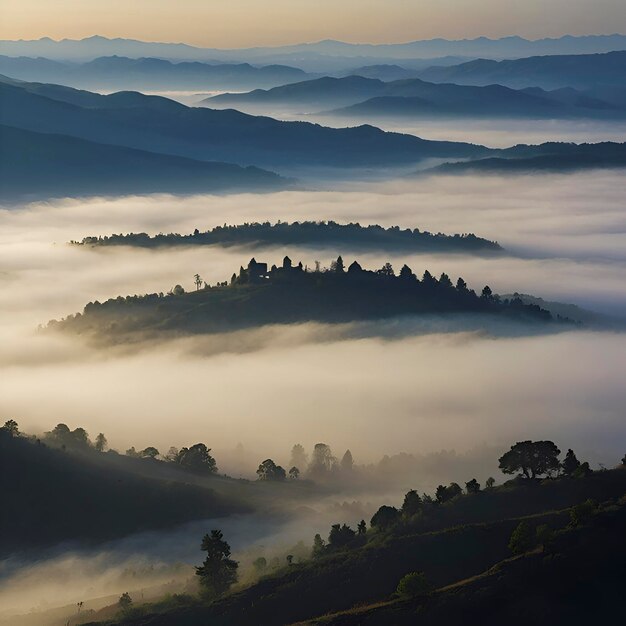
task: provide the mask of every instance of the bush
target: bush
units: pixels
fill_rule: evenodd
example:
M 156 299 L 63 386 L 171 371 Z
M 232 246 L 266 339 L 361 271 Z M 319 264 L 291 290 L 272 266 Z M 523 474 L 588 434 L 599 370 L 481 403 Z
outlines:
M 400 580 L 396 591 L 397 595 L 403 598 L 414 598 L 423 597 L 429 594 L 433 588 L 432 584 L 427 580 L 423 572 L 414 572 L 406 575 Z
M 522 521 L 514 530 L 511 536 L 508 546 L 513 554 L 522 554 L 530 550 L 535 546 L 536 536 L 528 522 Z

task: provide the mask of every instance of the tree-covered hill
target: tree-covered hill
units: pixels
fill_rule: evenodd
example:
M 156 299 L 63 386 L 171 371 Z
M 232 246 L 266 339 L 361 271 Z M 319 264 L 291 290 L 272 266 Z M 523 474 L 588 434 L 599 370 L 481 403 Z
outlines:
M 342 257 L 333 262 L 330 271 L 309 270 L 285 257 L 281 268 L 252 260 L 228 281 L 212 286 L 206 284 L 198 274 L 195 278 L 197 290 L 187 293 L 179 284 L 167 294 L 157 293 L 89 303 L 82 313 L 49 323 L 49 328 L 76 333 L 95 334 L 113 339 L 123 337 L 149 338 L 158 334 L 187 334 L 217 332 L 275 324 L 287 324 L 314 321 L 325 323 L 344 323 L 361 320 L 376 320 L 401 316 L 426 314 L 480 314 L 543 324 L 553 321 L 551 314 L 535 305 L 525 305 L 520 299 L 502 300 L 486 285 L 479 296 L 460 277 L 455 286 L 445 273 L 438 280 L 426 270 L 420 280 L 406 264 L 397 276 L 389 262 L 377 271 L 364 270 L 355 260 L 346 270 Z
M 418 252 L 450 252 L 481 253 L 498 252 L 503 249 L 495 242 L 470 234 L 447 235 L 414 229 L 401 229 L 396 226 L 387 228 L 377 225 L 362 226 L 357 223 L 341 224 L 333 221 L 305 222 L 250 223 L 219 226 L 203 232 L 196 229 L 192 234 L 184 235 L 173 233 L 150 236 L 146 233 L 132 233 L 97 237 L 93 236 L 84 238 L 81 242 L 71 242 L 91 246 L 112 246 L 121 245 L 146 248 L 206 245 L 261 247 L 291 245 L 340 247 L 391 251 L 396 250 Z
M 2 511 L 0 518 L 0 555 L 47 546 L 63 541 L 92 543 L 115 538 L 143 530 L 166 528 L 188 521 L 211 517 L 219 517 L 247 511 L 247 505 L 219 493 L 206 485 L 194 484 L 193 476 L 159 476 L 159 471 L 146 471 L 151 461 L 137 462 L 117 454 L 56 447 L 38 439 L 8 435 L 5 428 L 0 428 L 0 464 Z M 133 465 L 143 465 L 139 471 Z
M 191 600 L 179 607 L 158 611 L 144 605 L 117 623 L 158 626 L 174 623 L 184 626 L 217 623 L 223 626 L 263 623 L 268 626 L 298 623 L 325 624 L 414 624 L 423 615 L 425 624 L 467 623 L 459 618 L 464 614 L 472 616 L 472 622 L 524 624 L 530 615 L 537 624 L 563 623 L 560 616 L 568 616 L 565 623 L 586 624 L 592 611 L 617 618 L 624 612 L 618 590 L 626 581 L 626 540 L 622 532 L 626 521 L 626 469 L 592 472 L 568 450 L 560 477 L 544 467 L 542 473 L 552 473 L 552 478 L 518 478 L 495 488 L 490 482 L 484 490 L 475 480 L 466 483 L 465 494 L 457 484 L 438 488 L 436 498 L 408 492 L 401 507 L 384 506 L 373 516 L 367 531 L 363 521 L 356 532 L 346 526 L 332 526 L 327 543 L 318 535 L 313 542 L 312 558 L 260 578 L 258 582 L 208 603 Z M 544 446 L 552 442 L 522 442 L 512 448 Z M 398 585 L 407 576 L 421 580 L 421 585 Z M 511 452 L 502 456 L 501 467 L 506 471 Z M 573 607 L 584 611 L 579 617 Z

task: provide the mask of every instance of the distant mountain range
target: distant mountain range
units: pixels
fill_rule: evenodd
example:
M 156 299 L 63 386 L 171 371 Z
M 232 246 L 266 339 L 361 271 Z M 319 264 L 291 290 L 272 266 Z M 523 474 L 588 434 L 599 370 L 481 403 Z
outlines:
M 63 135 L 39 133 L 0 125 L 0 197 L 4 200 L 18 200 L 69 196 L 139 194 L 163 192 L 184 193 L 275 190 L 287 187 L 288 181 L 273 173 L 252 167 L 245 168 L 230 164 L 200 161 L 89 141 Z
M 426 158 L 450 159 L 475 158 L 491 154 L 489 149 L 472 144 L 423 140 L 414 136 L 385 132 L 371 126 L 337 129 L 304 122 L 284 122 L 265 117 L 256 117 L 233 111 L 219 111 L 203 108 L 190 108 L 169 99 L 132 92 L 121 92 L 106 96 L 55 85 L 16 82 L 5 79 L 0 84 L 0 123 L 37 132 L 67 135 L 87 140 L 205 161 L 216 161 L 263 167 L 284 167 L 321 165 L 346 167 L 414 164 Z
M 513 60 L 497 61 L 481 59 L 449 67 L 432 67 L 419 73 L 422 79 L 434 82 L 450 82 L 467 85 L 486 85 L 495 83 L 515 88 L 540 87 L 544 89 L 555 89 L 565 87 L 571 87 L 584 90 L 614 86 L 623 88 L 626 83 L 626 45 L 624 50 L 601 54 L 545 56 Z
M 69 86 L 105 90 L 218 90 L 231 89 L 240 90 L 272 87 L 306 79 L 308 75 L 300 69 L 277 65 L 255 67 L 247 63 L 237 64 L 212 64 L 196 62 L 172 62 L 157 58 L 142 58 L 136 59 L 118 56 L 102 57 L 83 63 L 63 62 L 42 58 L 0 56 L 0 74 L 26 81 L 57 83 Z
M 48 38 L 30 41 L 0 41 L 0 50 L 4 55 L 15 56 L 44 57 L 55 60 L 74 61 L 88 61 L 103 56 L 123 56 L 132 58 L 151 57 L 182 61 L 201 61 L 239 63 L 288 64 L 308 71 L 325 72 L 347 70 L 356 66 L 355 58 L 360 65 L 392 63 L 398 60 L 427 59 L 450 56 L 477 58 L 481 57 L 494 59 L 515 58 L 537 55 L 598 53 L 626 49 L 626 35 L 615 35 L 570 36 L 532 41 L 518 37 L 507 37 L 499 39 L 478 38 L 470 40 L 457 40 L 435 39 L 396 44 L 354 44 L 331 40 L 287 46 L 224 50 L 209 48 L 201 48 L 179 43 L 146 42 L 127 39 L 110 39 L 98 36 L 77 40 L 64 39 L 58 42 Z
M 280 107 L 307 113 L 318 112 L 322 109 L 332 109 L 329 113 L 350 116 L 436 117 L 447 116 L 489 117 L 558 118 L 580 117 L 587 118 L 626 117 L 626 107 L 604 101 L 570 88 L 549 92 L 539 88 L 516 90 L 499 85 L 475 86 L 430 83 L 416 78 L 388 82 L 357 76 L 342 78 L 325 77 L 273 88 L 236 94 L 230 93 L 219 95 L 202 100 L 200 104 L 216 107 L 231 107 L 256 112 L 260 108 Z

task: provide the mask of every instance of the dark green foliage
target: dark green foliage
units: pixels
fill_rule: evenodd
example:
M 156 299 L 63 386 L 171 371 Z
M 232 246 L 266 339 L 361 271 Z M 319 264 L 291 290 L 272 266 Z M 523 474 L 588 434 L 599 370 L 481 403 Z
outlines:
M 422 500 L 419 495 L 415 490 L 411 490 L 405 494 L 405 495 L 401 510 L 402 514 L 409 517 L 415 515 L 421 510 L 423 505 Z
M 508 546 L 513 554 L 521 554 L 530 550 L 536 545 L 537 538 L 534 530 L 527 521 L 521 521 L 513 532 L 509 541 Z
M 419 598 L 427 595 L 432 591 L 433 586 L 427 579 L 423 572 L 413 572 L 406 575 L 400 580 L 396 590 L 397 595 L 403 598 Z
M 395 507 L 383 505 L 378 510 L 371 519 L 370 524 L 372 527 L 381 530 L 386 530 L 398 521 L 400 513 Z
M 499 467 L 503 473 L 512 474 L 519 472 L 526 478 L 534 478 L 538 476 L 558 471 L 560 464 L 558 458 L 560 451 L 554 443 L 550 441 L 525 441 L 517 443 L 506 453 L 499 459 Z
M 479 492 L 480 490 L 480 483 L 475 479 L 471 479 L 470 481 L 466 483 L 466 490 L 467 494 L 475 494 Z
M 592 499 L 588 499 L 584 502 L 573 506 L 570 512 L 570 522 L 572 526 L 578 526 L 586 523 L 597 509 L 597 503 Z
M 548 524 L 542 524 L 536 527 L 536 539 L 537 543 L 541 545 L 545 548 L 554 540 L 555 534 L 553 530 Z
M 217 473 L 218 470 L 215 459 L 210 454 L 210 450 L 204 443 L 197 443 L 189 448 L 183 447 L 177 454 L 175 462 L 181 466 L 192 471 L 204 473 Z
M 579 468 L 581 464 L 572 449 L 568 449 L 565 457 L 562 463 L 562 467 L 563 471 L 566 475 L 570 476 Z
M 280 466 L 275 464 L 274 460 L 268 459 L 260 464 L 256 472 L 258 476 L 258 480 L 265 481 L 284 481 L 286 478 L 286 471 Z
M 328 539 L 328 548 L 332 550 L 346 547 L 350 545 L 354 539 L 356 534 L 354 530 L 347 525 L 334 524 L 331 528 Z
M 238 563 L 229 558 L 231 553 L 230 546 L 223 538 L 222 532 L 218 530 L 212 530 L 210 535 L 205 535 L 201 544 L 201 550 L 208 553 L 201 567 L 196 567 L 196 574 L 200 579 L 200 584 L 204 595 L 211 599 L 221 596 L 237 581 L 237 575 Z

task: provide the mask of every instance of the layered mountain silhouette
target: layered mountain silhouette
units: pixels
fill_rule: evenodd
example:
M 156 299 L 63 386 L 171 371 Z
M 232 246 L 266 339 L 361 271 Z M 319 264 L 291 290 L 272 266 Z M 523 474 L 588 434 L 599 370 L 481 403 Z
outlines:
M 133 58 L 152 57 L 182 61 L 192 61 L 240 63 L 286 64 L 310 71 L 329 72 L 354 68 L 356 59 L 360 65 L 372 65 L 384 63 L 410 64 L 412 60 L 434 59 L 439 57 L 458 56 L 469 58 L 481 57 L 494 59 L 527 57 L 532 55 L 579 54 L 601 53 L 626 49 L 626 35 L 609 35 L 551 38 L 532 41 L 519 37 L 506 37 L 499 39 L 480 38 L 459 40 L 434 39 L 395 44 L 354 44 L 331 40 L 287 46 L 224 50 L 196 47 L 184 44 L 149 42 L 118 38 L 112 39 L 96 36 L 78 40 L 67 39 L 55 41 L 47 37 L 31 41 L 0 41 L 0 47 L 6 55 L 15 56 L 44 57 L 55 60 L 88 61 L 98 57 L 115 55 Z
M 337 129 L 304 122 L 284 122 L 266 117 L 256 117 L 230 110 L 223 111 L 187 107 L 168 99 L 131 92 L 121 92 L 105 96 L 58 86 L 16 82 L 4 79 L 0 84 L 0 95 L 3 104 L 0 114 L 0 123 L 37 132 L 67 135 L 87 140 L 200 160 L 229 162 L 264 167 L 307 165 L 341 166 L 345 167 L 408 164 L 416 163 L 425 158 L 473 158 L 489 154 L 490 150 L 481 146 L 464 143 L 428 141 L 412 136 L 385 132 L 371 126 Z
M 257 168 L 202 161 L 93 142 L 64 135 L 41 133 L 0 125 L 0 197 L 5 200 L 32 198 L 90 195 L 110 195 L 163 192 L 177 193 L 275 190 L 286 187 L 289 181 L 273 173 Z
M 279 106 L 309 112 L 332 108 L 331 113 L 352 116 L 414 116 L 435 117 L 446 116 L 548 118 L 591 117 L 626 117 L 626 108 L 589 96 L 570 88 L 550 92 L 539 88 L 516 90 L 500 85 L 476 86 L 431 83 L 418 79 L 406 79 L 387 82 L 359 76 L 350 76 L 343 78 L 326 77 L 277 87 L 267 90 L 257 90 L 241 94 L 223 94 L 205 99 L 200 103 L 210 106 L 231 107 Z
M 300 69 L 282 65 L 254 66 L 247 63 L 235 64 L 213 64 L 198 62 L 174 62 L 157 58 L 142 58 L 136 59 L 118 56 L 102 57 L 83 63 L 61 62 L 43 58 L 0 56 L 0 73 L 20 80 L 62 84 L 75 87 L 107 90 L 137 89 L 154 90 L 210 90 L 267 88 L 306 79 L 307 74 Z
M 435 82 L 450 82 L 467 85 L 486 85 L 496 83 L 514 88 L 539 87 L 546 89 L 555 89 L 565 87 L 571 87 L 584 90 L 593 90 L 610 85 L 623 87 L 626 82 L 626 49 L 603 54 L 542 56 L 511 60 L 497 61 L 485 59 L 480 59 L 449 67 L 432 67 L 420 73 L 422 79 Z

